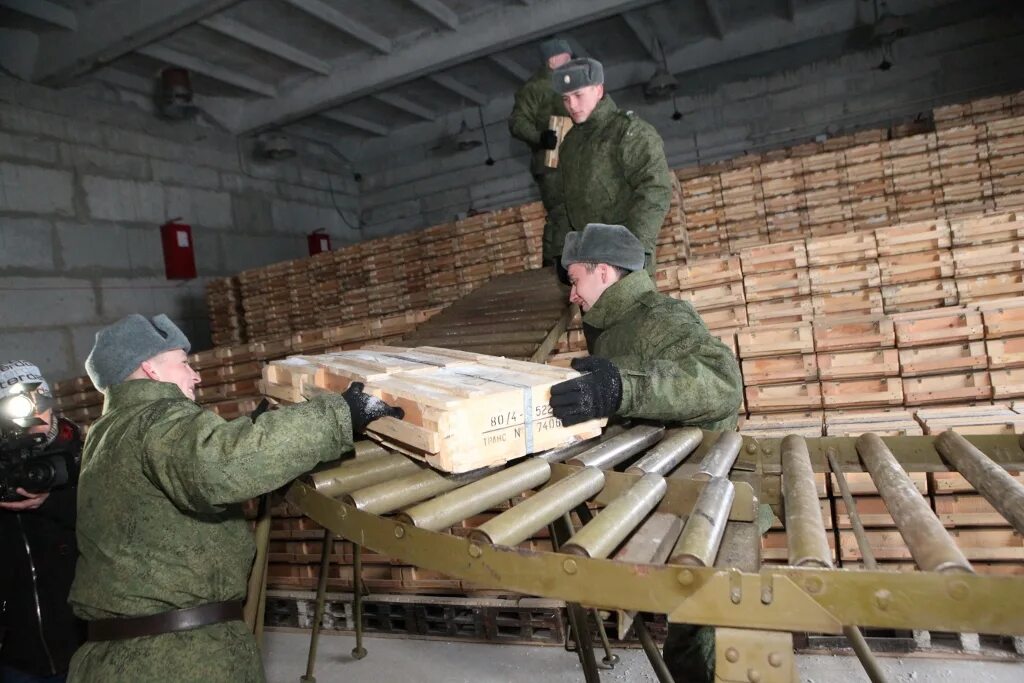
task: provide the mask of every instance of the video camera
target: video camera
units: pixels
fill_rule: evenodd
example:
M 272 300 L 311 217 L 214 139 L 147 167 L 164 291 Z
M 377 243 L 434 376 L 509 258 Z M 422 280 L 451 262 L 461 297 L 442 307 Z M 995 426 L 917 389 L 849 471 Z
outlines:
M 4 398 L 0 399 L 0 501 L 5 502 L 23 500 L 16 490 L 22 488 L 33 493 L 44 492 L 71 483 L 77 479 L 79 456 L 70 450 L 47 448 L 46 434 L 33 434 L 28 431 L 32 426 L 44 423 L 36 415 L 40 410 L 39 397 L 34 394 L 40 383 L 23 383 L 12 388 Z

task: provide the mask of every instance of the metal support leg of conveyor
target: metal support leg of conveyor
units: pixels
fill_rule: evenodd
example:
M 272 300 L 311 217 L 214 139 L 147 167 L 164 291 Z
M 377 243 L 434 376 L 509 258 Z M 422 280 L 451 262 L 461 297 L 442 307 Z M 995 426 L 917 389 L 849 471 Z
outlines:
M 566 605 L 571 634 L 576 643 L 576 652 L 583 669 L 586 683 L 599 683 L 600 676 L 592 644 L 592 637 L 587 620 L 587 612 L 577 603 L 568 603 Z M 571 518 L 568 512 L 550 523 L 552 545 L 555 552 L 572 536 L 573 528 Z
M 328 529 L 324 529 L 321 558 L 315 607 L 307 663 L 306 672 L 300 679 L 301 683 L 316 683 L 314 672 L 316 655 L 324 609 L 331 553 L 333 549 L 334 533 Z
M 354 543 L 353 560 L 353 583 L 354 605 L 354 621 L 356 644 L 351 653 L 354 659 L 359 660 L 365 657 L 367 652 L 363 644 L 363 625 L 362 612 L 364 589 L 362 578 L 362 546 Z

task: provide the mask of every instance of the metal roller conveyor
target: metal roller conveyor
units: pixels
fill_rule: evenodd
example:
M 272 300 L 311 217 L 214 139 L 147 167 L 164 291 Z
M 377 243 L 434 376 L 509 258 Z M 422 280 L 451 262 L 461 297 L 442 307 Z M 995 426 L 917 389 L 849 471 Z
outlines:
M 793 683 L 792 632 L 847 634 L 873 681 L 884 680 L 857 626 L 1024 636 L 1024 576 L 973 573 L 968 558 L 977 557 L 956 544 L 907 473 L 958 470 L 1015 529 L 1024 526 L 1024 488 L 1005 472 L 1024 469 L 1024 453 L 1016 436 L 961 436 L 950 432 L 937 437 L 765 437 L 643 426 L 609 428 L 602 437 L 545 452 L 487 470 L 454 475 L 428 469 L 420 462 L 392 452 L 360 456 L 295 483 L 288 499 L 326 529 L 323 548 L 328 551 L 333 533 L 395 560 L 489 587 L 562 601 L 569 607 L 568 621 L 578 643 L 589 643 L 593 608 L 618 611 L 620 638 L 634 628 L 660 681 L 671 679 L 641 616 L 661 613 L 672 623 L 714 625 L 721 672 L 731 680 Z M 889 558 L 908 552 L 920 570 L 894 572 L 873 559 L 878 536 L 863 529 L 846 473 L 867 472 L 898 527 L 884 536 Z M 849 509 L 856 547 L 830 548 L 816 478 L 832 471 Z M 779 509 L 787 533 L 786 565 L 761 564 L 757 508 L 766 502 Z M 609 651 L 602 660 L 585 644 L 578 654 L 588 681 L 598 681 L 597 660 L 615 663 Z M 537 549 L 543 544 L 520 545 L 528 539 L 545 537 L 548 527 L 558 552 Z M 320 603 L 327 587 L 321 580 Z
M 905 540 L 914 560 L 922 570 L 940 572 L 972 572 L 970 564 L 930 507 L 926 499 L 920 495 L 910 478 L 880 437 L 874 434 L 865 434 L 857 439 L 856 447 L 881 496 Z

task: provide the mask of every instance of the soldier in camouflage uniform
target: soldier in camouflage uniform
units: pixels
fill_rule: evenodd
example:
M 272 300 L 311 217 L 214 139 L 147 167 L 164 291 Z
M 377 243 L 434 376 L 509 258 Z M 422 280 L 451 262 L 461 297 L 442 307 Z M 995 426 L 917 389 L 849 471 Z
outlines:
M 556 148 L 558 143 L 556 131 L 549 129 L 550 116 L 567 116 L 561 97 L 551 86 L 551 71 L 572 59 L 571 49 L 566 41 L 559 39 L 552 39 L 541 44 L 540 51 L 545 62 L 529 80 L 516 92 L 514 106 L 508 122 L 511 135 L 527 144 L 531 150 L 530 172 L 538 186 L 545 210 L 549 212 L 556 203 L 560 180 L 557 168 L 549 168 L 544 161 L 545 153 Z
M 566 426 L 601 417 L 639 418 L 659 421 L 671 426 L 693 426 L 712 431 L 734 431 L 743 388 L 739 367 L 731 350 L 711 334 L 691 304 L 658 293 L 644 268 L 645 246 L 624 226 L 595 224 L 566 236 L 562 260 L 571 281 L 570 300 L 581 307 L 589 357 L 574 359 L 571 366 L 585 375 L 552 386 L 550 404 L 554 413 Z M 676 681 L 693 683 L 714 681 L 714 628 L 675 624 L 670 626 L 664 652 L 667 665 Z
M 380 416 L 403 417 L 401 410 L 363 392 L 356 382 L 342 395 L 323 395 L 297 406 L 228 421 L 194 403 L 194 388 L 200 378 L 187 363 L 188 338 L 165 316 L 132 315 L 99 331 L 85 367 L 97 388 L 106 394 L 102 417 L 90 428 L 83 454 L 78 503 L 79 561 L 69 600 L 77 614 L 89 622 L 89 640 L 72 659 L 69 680 L 87 682 L 251 682 L 265 679 L 254 638 L 239 617 L 255 552 L 253 538 L 239 503 L 281 486 L 321 462 L 335 459 L 353 447 L 353 435 Z
M 565 237 L 569 232 L 582 230 L 589 223 L 622 224 L 640 239 L 647 256 L 645 267 L 650 275 L 654 274 L 656 240 L 671 203 L 673 178 L 666 161 L 662 139 L 655 128 L 629 111 L 621 111 L 604 91 L 604 72 L 600 63 L 592 59 L 574 59 L 555 70 L 552 75 L 553 87 L 560 93 L 574 125 L 565 138 L 559 152 L 559 165 L 562 188 L 560 205 L 550 212 L 544 233 L 543 254 L 545 259 L 561 257 Z

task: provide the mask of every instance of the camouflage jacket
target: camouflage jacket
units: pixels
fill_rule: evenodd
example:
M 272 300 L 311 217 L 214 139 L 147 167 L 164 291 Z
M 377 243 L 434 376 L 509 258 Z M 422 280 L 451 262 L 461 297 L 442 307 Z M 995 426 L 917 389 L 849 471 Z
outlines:
M 665 156 L 663 142 L 655 128 L 632 113 L 619 110 L 610 97 L 604 96 L 585 123 L 573 125 L 559 151 L 559 168 L 562 181 L 562 205 L 552 210 L 545 230 L 544 259 L 560 256 L 565 236 L 571 230 L 582 231 L 588 223 L 597 222 L 624 225 L 640 239 L 653 260 L 657 238 L 671 203 L 673 180 Z
M 101 418 L 92 425 L 85 442 L 79 486 L 77 531 L 80 554 L 69 600 L 77 614 L 86 619 L 149 614 L 212 602 L 243 598 L 255 550 L 252 535 L 239 503 L 283 485 L 322 461 L 334 459 L 352 447 L 351 417 L 342 396 L 323 396 L 304 404 L 265 413 L 254 422 L 246 416 L 228 422 L 184 397 L 175 384 L 134 379 L 109 389 Z
M 531 162 L 530 171 L 534 175 L 551 171 L 544 164 L 545 149 L 540 146 L 540 137 L 543 131 L 549 129 L 549 116 L 568 116 L 559 94 L 555 92 L 551 84 L 551 70 L 545 66 L 540 69 L 516 92 L 513 109 L 508 121 L 509 130 L 512 136 L 528 144 L 531 150 Z
M 676 300 L 657 292 L 651 279 L 644 270 L 630 274 L 607 289 L 583 318 L 590 354 L 612 360 L 622 374 L 623 394 L 618 416 L 656 420 L 678 426 L 695 426 L 709 430 L 735 430 L 743 385 L 737 360 L 729 348 L 710 334 L 700 317 L 689 303 Z

